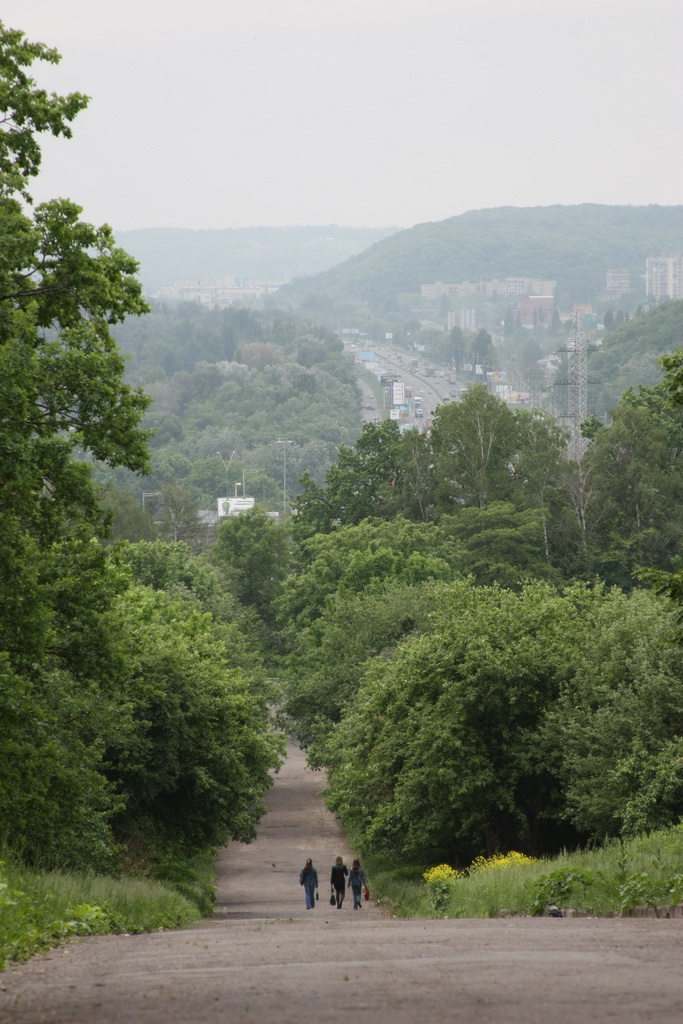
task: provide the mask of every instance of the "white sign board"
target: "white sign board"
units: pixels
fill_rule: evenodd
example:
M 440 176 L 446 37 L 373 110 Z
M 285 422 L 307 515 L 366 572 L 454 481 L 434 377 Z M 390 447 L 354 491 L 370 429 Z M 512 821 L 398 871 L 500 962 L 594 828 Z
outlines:
M 221 518 L 236 515 L 246 511 L 254 507 L 255 503 L 255 498 L 251 497 L 239 497 L 231 498 L 226 497 L 217 499 L 217 505 L 218 517 Z
M 403 405 L 405 402 L 405 385 L 403 381 L 400 381 L 392 383 L 392 405 Z

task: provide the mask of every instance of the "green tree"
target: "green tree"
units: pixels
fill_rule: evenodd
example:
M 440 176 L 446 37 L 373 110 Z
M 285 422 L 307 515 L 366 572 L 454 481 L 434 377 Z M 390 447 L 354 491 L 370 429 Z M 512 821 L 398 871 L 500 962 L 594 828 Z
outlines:
M 436 413 L 432 430 L 432 440 L 436 461 L 436 472 L 441 481 L 438 497 L 440 510 L 451 511 L 455 502 L 482 507 L 492 500 L 505 500 L 511 493 L 513 482 L 511 466 L 517 445 L 517 429 L 514 415 L 504 403 L 488 393 L 484 385 L 477 385 L 468 389 L 461 402 L 448 404 L 439 408 Z
M 466 862 L 478 853 L 521 848 L 533 853 L 555 849 L 568 835 L 562 829 L 563 800 L 559 783 L 541 741 L 546 716 L 558 697 L 563 680 L 571 673 L 576 649 L 577 605 L 543 584 L 530 585 L 519 594 L 456 582 L 435 592 L 429 631 L 404 641 L 391 658 L 377 658 L 368 664 L 358 692 L 340 723 L 327 737 L 321 750 L 330 775 L 330 803 L 363 847 L 418 857 L 443 856 Z
M 525 506 L 538 511 L 543 535 L 543 553 L 547 562 L 551 562 L 550 539 L 553 524 L 550 510 L 552 505 L 556 505 L 563 488 L 566 476 L 566 454 L 568 437 L 566 431 L 559 427 L 552 417 L 541 411 L 522 410 L 516 414 L 517 428 L 518 452 L 514 468 L 516 484 L 515 499 Z
M 440 528 L 458 544 L 457 568 L 463 576 L 472 575 L 480 585 L 498 584 L 503 587 L 519 587 L 524 580 L 535 577 L 559 582 L 560 574 L 548 564 L 543 545 L 543 522 L 540 512 L 535 509 L 519 509 L 509 502 L 492 502 L 484 508 L 464 507 L 452 516 L 442 516 L 439 522 Z
M 255 692 L 241 667 L 240 636 L 198 609 L 194 603 L 137 586 L 124 592 L 111 614 L 111 630 L 119 638 L 117 646 L 121 690 L 132 717 L 131 728 L 106 750 L 107 774 L 126 801 L 112 821 L 117 835 L 143 851 L 168 848 L 191 852 L 225 844 L 229 837 L 246 841 L 254 838 L 256 825 L 265 808 L 260 797 L 272 782 L 269 772 L 280 765 L 282 741 L 268 730 L 269 716 L 264 692 Z M 238 649 L 236 662 L 232 654 L 236 642 Z
M 9 726 L 0 745 L 0 776 L 11 781 L 0 797 L 0 832 L 16 841 L 21 832 L 25 856 L 101 865 L 113 855 L 108 821 L 119 800 L 101 772 L 105 736 L 111 739 L 125 719 L 108 666 L 112 647 L 101 617 L 122 586 L 92 537 L 105 529 L 84 457 L 141 472 L 148 468 L 147 439 L 139 424 L 149 400 L 124 382 L 124 362 L 111 335 L 111 325 L 145 310 L 134 260 L 116 246 L 109 227 L 96 228 L 79 220 L 80 208 L 65 198 L 33 206 L 29 187 L 40 166 L 40 134 L 71 136 L 70 123 L 87 102 L 79 93 L 61 97 L 41 90 L 27 71 L 35 61 L 59 62 L 58 53 L 0 24 L 0 408 L 0 575 L 11 582 L 0 598 L 0 644 L 4 677 L 2 719 Z
M 283 582 L 282 591 L 276 603 L 279 624 L 287 640 L 286 647 L 296 647 L 299 638 L 322 614 L 327 602 L 338 590 L 357 551 L 375 553 L 384 549 L 397 557 L 397 574 L 408 573 L 412 555 L 426 561 L 433 559 L 452 567 L 457 559 L 457 549 L 451 538 L 435 524 L 409 522 L 400 518 L 394 521 L 367 520 L 356 526 L 339 527 L 329 534 L 318 533 L 300 542 L 293 552 L 292 570 Z M 424 579 L 431 575 L 441 578 L 440 572 L 421 574 L 417 571 L 414 576 L 404 576 L 406 581 Z
M 325 488 L 317 487 L 309 476 L 305 475 L 302 480 L 303 491 L 297 502 L 297 514 L 294 527 L 297 536 L 301 537 L 322 531 L 329 532 L 333 524 L 354 525 L 369 517 L 392 518 L 401 507 L 397 487 L 399 453 L 402 446 L 402 438 L 397 422 L 387 419 L 379 425 L 365 424 L 354 449 L 344 446 L 340 448 L 337 463 L 328 470 Z
M 636 804 L 644 828 L 676 821 L 683 807 L 674 801 L 662 806 L 658 820 L 652 805 L 645 816 L 646 796 L 643 787 L 656 785 L 663 751 L 683 733 L 683 683 L 675 612 L 660 599 L 642 590 L 627 596 L 615 590 L 601 597 L 600 591 L 584 612 L 586 626 L 573 672 L 565 681 L 556 707 L 548 714 L 546 735 L 542 741 L 556 765 L 567 799 L 567 814 L 579 829 L 597 839 L 620 835 L 629 820 L 628 830 L 634 828 Z M 642 771 L 636 771 L 634 759 L 640 759 Z
M 639 565 L 665 569 L 677 564 L 683 526 L 680 510 L 683 496 L 683 432 L 680 412 L 665 407 L 657 393 L 645 388 L 638 396 L 628 391 L 613 412 L 611 424 L 597 432 L 585 456 L 586 469 L 591 475 L 594 495 L 590 512 L 593 547 L 593 565 L 602 578 L 626 588 L 631 586 L 632 574 Z
M 149 507 L 145 508 L 138 494 L 127 488 L 118 487 L 111 481 L 99 490 L 98 497 L 99 506 L 110 516 L 110 524 L 107 539 L 109 543 L 123 540 L 135 542 L 143 540 L 150 541 L 157 537 L 157 529 Z
M 365 663 L 374 656 L 389 655 L 398 642 L 415 631 L 427 629 L 429 617 L 438 594 L 434 586 L 434 579 L 444 578 L 444 564 L 435 559 L 430 567 L 423 556 L 412 555 L 405 566 L 405 571 L 383 579 L 376 577 L 359 593 L 342 586 L 326 603 L 313 627 L 297 632 L 295 646 L 283 666 L 285 693 L 284 713 L 289 727 L 309 749 L 309 761 L 317 766 L 325 763 L 324 742 L 331 729 L 353 705 L 362 679 Z M 412 567 L 411 559 L 418 561 L 422 578 L 407 579 Z
M 160 512 L 159 523 L 159 532 L 163 539 L 175 542 L 183 542 L 195 546 L 199 546 L 203 529 L 199 519 L 199 511 L 197 505 L 189 491 L 184 488 L 172 483 L 165 483 L 159 493 Z
M 147 309 L 136 277 L 137 263 L 115 246 L 109 227 L 96 228 L 79 221 L 80 209 L 67 199 L 53 200 L 32 210 L 28 184 L 40 165 L 39 133 L 70 135 L 69 123 L 87 101 L 81 95 L 47 96 L 23 70 L 35 60 L 59 61 L 59 55 L 40 44 L 28 43 L 22 33 L 0 25 L 0 113 L 0 235 L 5 239 L 0 267 L 0 402 L 7 413 L 0 428 L 0 506 L 6 531 L 31 535 L 46 543 L 60 535 L 65 521 L 74 519 L 101 525 L 85 467 L 74 460 L 85 452 L 102 461 L 140 471 L 148 467 L 146 436 L 138 426 L 149 399 L 123 382 L 124 362 L 110 334 L 110 325 Z
M 215 564 L 227 566 L 231 572 L 233 593 L 243 605 L 254 608 L 263 621 L 270 626 L 274 623 L 274 604 L 288 569 L 289 559 L 289 544 L 285 528 L 272 520 L 262 509 L 255 508 L 242 514 L 224 519 L 219 525 L 216 541 L 211 552 L 211 559 Z

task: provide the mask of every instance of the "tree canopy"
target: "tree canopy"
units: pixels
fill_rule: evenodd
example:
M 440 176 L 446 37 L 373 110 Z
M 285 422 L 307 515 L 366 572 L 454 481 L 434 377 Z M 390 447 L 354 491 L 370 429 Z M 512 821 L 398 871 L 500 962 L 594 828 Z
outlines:
M 34 205 L 30 185 L 40 166 L 40 135 L 71 135 L 71 121 L 87 102 L 84 96 L 46 94 L 27 72 L 35 61 L 58 62 L 58 53 L 0 24 L 0 564 L 4 586 L 0 598 L 0 840 L 29 861 L 115 871 L 125 857 L 153 857 L 165 849 L 205 850 L 233 835 L 248 840 L 263 809 L 261 797 L 280 758 L 280 743 L 270 732 L 267 689 L 254 647 L 243 639 L 241 611 L 223 600 L 209 570 L 192 572 L 161 552 L 126 559 L 100 545 L 108 525 L 91 478 L 92 463 L 140 474 L 149 470 L 148 432 L 141 424 L 149 399 L 140 388 L 125 381 L 124 360 L 111 333 L 114 326 L 147 310 L 132 258 L 116 245 L 111 229 L 83 223 L 79 206 L 65 198 Z M 145 564 L 151 578 L 135 586 L 131 575 Z M 162 575 L 170 591 L 153 589 Z

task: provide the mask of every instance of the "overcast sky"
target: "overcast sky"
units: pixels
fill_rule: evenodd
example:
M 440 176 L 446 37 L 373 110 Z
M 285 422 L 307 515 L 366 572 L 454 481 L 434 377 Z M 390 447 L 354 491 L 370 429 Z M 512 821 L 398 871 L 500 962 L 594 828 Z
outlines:
M 5 24 L 60 50 L 61 66 L 33 64 L 33 76 L 49 90 L 86 92 L 93 99 L 75 123 L 73 140 L 48 140 L 35 197 L 69 196 L 83 206 L 86 219 L 122 230 L 146 227 L 223 228 L 262 225 L 410 226 L 486 207 L 585 203 L 630 204 L 680 204 L 683 200 L 683 3 L 675 0 L 230 0 L 1 0 L 0 15 Z

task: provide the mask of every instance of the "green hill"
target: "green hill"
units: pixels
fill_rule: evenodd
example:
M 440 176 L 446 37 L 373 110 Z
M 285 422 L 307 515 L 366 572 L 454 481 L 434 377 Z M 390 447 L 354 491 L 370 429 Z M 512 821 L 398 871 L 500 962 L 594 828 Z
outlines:
M 617 329 L 606 334 L 599 348 L 590 355 L 588 366 L 588 379 L 594 382 L 589 389 L 589 405 L 591 410 L 602 416 L 617 403 L 625 389 L 656 385 L 662 378 L 663 372 L 657 361 L 661 356 L 683 348 L 683 301 L 663 303 L 627 322 Z
M 350 303 L 364 302 L 371 312 L 388 314 L 401 308 L 400 294 L 419 294 L 421 283 L 474 281 L 511 276 L 527 276 L 558 280 L 557 299 L 563 309 L 576 300 L 593 301 L 605 288 L 607 269 L 628 266 L 635 294 L 642 293 L 645 258 L 665 250 L 683 250 L 683 206 L 613 206 L 586 204 L 578 206 L 557 206 L 525 208 L 505 207 L 473 211 L 439 222 L 421 224 L 387 237 L 345 262 L 311 278 L 293 281 L 278 292 L 279 301 L 322 311 Z

